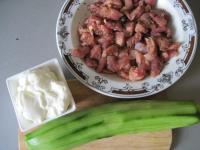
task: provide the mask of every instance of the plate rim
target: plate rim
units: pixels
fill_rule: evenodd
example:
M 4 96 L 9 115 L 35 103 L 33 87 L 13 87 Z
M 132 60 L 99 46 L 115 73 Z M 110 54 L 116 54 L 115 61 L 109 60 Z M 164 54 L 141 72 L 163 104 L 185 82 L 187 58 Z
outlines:
M 196 37 L 194 42 L 194 46 L 192 50 L 192 53 L 184 71 L 171 85 L 168 85 L 161 89 L 160 90 L 145 94 L 141 95 L 136 94 L 124 95 L 126 94 L 108 93 L 106 92 L 98 89 L 90 85 L 78 75 L 77 74 L 71 67 L 67 62 L 63 54 L 66 53 L 62 51 L 64 50 L 60 48 L 59 43 L 58 31 L 59 27 L 59 21 L 63 11 L 65 7 L 71 3 L 72 3 L 76 0 L 66 0 L 63 4 L 60 10 L 59 14 L 57 18 L 56 27 L 56 40 L 57 48 L 61 57 L 64 62 L 66 68 L 71 72 L 73 76 L 77 79 L 83 84 L 87 87 L 97 92 L 98 93 L 111 97 L 123 99 L 128 99 L 133 98 L 131 99 L 142 98 L 152 96 L 156 94 L 160 93 L 166 90 L 178 82 L 186 73 L 191 66 L 192 63 L 195 57 L 196 51 L 197 53 L 198 37 L 198 32 L 197 23 L 192 10 L 190 6 L 186 0 L 181 0 L 186 6 L 188 10 L 191 15 L 194 25 L 195 31 L 194 36 Z

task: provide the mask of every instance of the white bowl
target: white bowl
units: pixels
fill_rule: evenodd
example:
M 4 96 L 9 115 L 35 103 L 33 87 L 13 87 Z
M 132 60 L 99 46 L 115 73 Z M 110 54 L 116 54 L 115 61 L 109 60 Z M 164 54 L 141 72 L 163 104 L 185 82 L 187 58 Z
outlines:
M 24 71 L 20 73 L 10 77 L 6 79 L 7 86 L 12 102 L 17 118 L 20 129 L 23 132 L 27 132 L 27 131 L 37 127 L 48 122 L 57 118 L 65 115 L 75 111 L 76 109 L 75 103 L 70 91 L 70 90 L 65 79 L 63 72 L 61 68 L 57 59 L 52 59 L 48 61 L 34 67 L 27 70 L 26 71 L 31 70 L 32 70 L 43 67 L 48 67 L 54 72 L 55 72 L 58 77 L 58 79 L 64 83 L 66 83 L 67 90 L 69 91 L 71 99 L 71 101 L 67 111 L 61 115 L 51 119 L 45 120 L 40 124 L 34 125 L 36 124 L 32 124 L 27 121 L 26 121 L 22 118 L 20 113 L 17 111 L 15 103 L 16 99 L 15 100 L 17 91 L 18 78 L 21 74 L 25 72 L 25 71 Z
M 169 61 L 159 76 L 153 78 L 149 77 L 141 81 L 134 82 L 128 81 L 123 80 L 116 76 L 112 75 L 100 74 L 96 72 L 92 69 L 87 67 L 82 60 L 71 56 L 71 50 L 79 45 L 79 41 L 78 37 L 77 32 L 78 25 L 84 21 L 84 19 L 90 15 L 87 9 L 87 5 L 94 2 L 94 0 L 70 0 L 65 2 L 61 10 L 58 18 L 56 32 L 57 44 L 59 52 L 66 65 L 73 75 L 80 81 L 88 87 L 102 94 L 109 96 L 120 98 L 137 98 L 149 96 L 160 92 L 166 89 L 172 85 L 183 76 L 183 75 L 189 67 L 195 55 L 197 44 L 197 38 L 198 40 L 196 22 L 194 18 L 193 14 L 190 8 L 185 0 L 157 0 L 157 7 L 165 10 L 171 14 L 172 18 L 172 24 L 174 28 L 175 40 L 181 42 L 182 44 L 179 50 L 180 54 Z

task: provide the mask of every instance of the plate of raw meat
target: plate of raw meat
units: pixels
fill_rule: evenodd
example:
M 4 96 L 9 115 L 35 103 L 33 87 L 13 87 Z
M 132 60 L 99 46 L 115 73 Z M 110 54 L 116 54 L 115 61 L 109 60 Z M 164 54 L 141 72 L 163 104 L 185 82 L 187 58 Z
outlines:
M 56 34 L 58 49 L 60 54 L 66 65 L 71 72 L 77 79 L 90 88 L 102 94 L 114 97 L 123 98 L 138 98 L 153 95 L 166 89 L 175 83 L 179 79 L 180 79 L 189 67 L 195 55 L 197 43 L 197 32 L 196 23 L 191 10 L 186 1 L 182 0 L 93 0 L 70 0 L 65 2 L 60 12 L 57 23 Z

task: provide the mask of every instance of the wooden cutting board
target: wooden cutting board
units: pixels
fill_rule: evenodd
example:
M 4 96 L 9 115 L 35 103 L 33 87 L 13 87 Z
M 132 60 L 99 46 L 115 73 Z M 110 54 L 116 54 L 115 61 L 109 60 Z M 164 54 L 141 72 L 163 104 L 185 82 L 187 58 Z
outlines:
M 95 141 L 81 146 L 81 147 L 76 148 L 73 150 L 169 150 L 171 145 L 172 139 L 172 134 L 171 130 L 166 130 L 168 131 L 156 132 L 149 133 L 135 134 L 125 135 L 113 137 Z M 91 90 L 76 80 L 71 80 L 67 82 L 69 86 L 76 103 L 77 109 L 79 110 L 98 105 L 102 105 L 102 104 L 114 101 L 116 101 L 117 100 L 97 93 Z M 27 149 L 24 143 L 24 135 L 19 130 L 19 150 L 27 150 Z

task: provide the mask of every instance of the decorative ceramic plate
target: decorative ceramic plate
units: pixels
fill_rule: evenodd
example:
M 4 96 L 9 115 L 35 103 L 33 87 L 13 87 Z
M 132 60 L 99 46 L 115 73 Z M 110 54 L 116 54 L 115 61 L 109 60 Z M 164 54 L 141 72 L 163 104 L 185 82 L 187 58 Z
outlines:
M 185 0 L 157 0 L 157 7 L 165 10 L 171 14 L 172 18 L 172 25 L 174 28 L 175 39 L 183 44 L 181 45 L 179 51 L 179 56 L 175 57 L 168 62 L 160 75 L 156 77 L 148 77 L 144 80 L 135 82 L 129 81 L 124 80 L 116 76 L 112 75 L 100 74 L 96 72 L 92 69 L 87 67 L 82 60 L 78 58 L 72 57 L 71 51 L 74 47 L 78 47 L 79 43 L 77 32 L 78 25 L 83 22 L 85 18 L 89 16 L 89 13 L 87 9 L 87 5 L 94 2 L 94 0 L 67 0 L 63 6 L 58 17 L 56 35 L 59 52 L 61 56 L 68 68 L 75 77 L 84 84 L 90 88 L 102 94 L 114 97 L 121 98 L 137 98 L 149 96 L 155 94 L 164 90 L 174 84 L 177 80 L 181 78 L 186 71 L 190 65 L 194 57 L 196 49 L 197 43 L 197 32 L 196 23 L 191 10 Z

